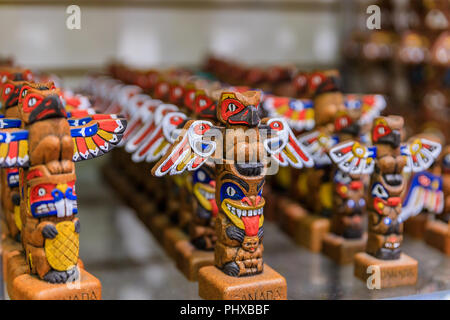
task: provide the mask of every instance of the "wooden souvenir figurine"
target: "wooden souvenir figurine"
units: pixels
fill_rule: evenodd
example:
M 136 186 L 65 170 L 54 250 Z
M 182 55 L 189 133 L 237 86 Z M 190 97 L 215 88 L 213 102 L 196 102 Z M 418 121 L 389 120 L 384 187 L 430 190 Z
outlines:
M 62 103 L 60 90 L 50 84 L 23 84 L 20 92 L 18 105 L 19 119 L 5 119 L 15 124 L 15 129 L 0 131 L 1 143 L 1 166 L 7 168 L 19 167 L 20 213 L 22 225 L 22 241 L 24 252 L 11 252 L 6 268 L 8 294 L 13 299 L 101 299 L 101 286 L 99 281 L 81 268 L 78 255 L 80 222 L 76 217 L 77 209 L 75 186 L 76 179 L 74 162 L 99 156 L 109 151 L 119 142 L 126 125 L 125 121 L 110 115 L 94 115 L 80 119 L 67 119 L 67 114 Z M 64 284 L 79 281 L 75 289 Z
M 189 120 L 175 142 L 152 170 L 153 175 L 178 174 L 186 170 L 197 170 L 209 159 L 214 160 L 216 165 L 216 185 L 215 198 L 218 209 L 216 228 L 215 266 L 201 268 L 199 274 L 199 292 L 201 297 L 208 299 L 286 299 L 286 284 L 284 278 L 263 263 L 263 209 L 265 202 L 261 195 L 265 176 L 268 169 L 269 159 L 274 159 L 277 163 L 299 167 L 312 165 L 312 161 L 297 142 L 284 119 L 259 119 L 258 108 L 260 101 L 260 93 L 256 91 L 247 92 L 221 92 L 216 111 L 220 126 L 216 126 L 208 120 Z M 263 157 L 267 152 L 272 158 Z
M 441 170 L 443 197 L 443 209 L 442 213 L 435 216 L 435 220 L 429 220 L 427 223 L 425 233 L 425 239 L 426 243 L 438 249 L 448 255 L 450 255 L 450 147 L 448 144 L 444 149 L 440 159 L 439 164 Z
M 382 288 L 416 284 L 417 279 L 418 265 L 417 261 L 403 253 L 401 249 L 403 238 L 403 222 L 400 218 L 402 206 L 402 195 L 407 187 L 402 172 L 418 172 L 428 169 L 440 153 L 441 145 L 426 139 L 417 139 L 407 145 L 402 145 L 403 118 L 399 116 L 377 117 L 373 122 L 372 137 L 373 147 L 367 147 L 356 141 L 343 142 L 330 149 L 330 156 L 341 171 L 358 174 L 371 174 L 368 202 L 368 237 L 366 252 L 355 254 L 355 275 L 365 282 L 374 270 L 372 266 L 379 266 L 380 284 Z

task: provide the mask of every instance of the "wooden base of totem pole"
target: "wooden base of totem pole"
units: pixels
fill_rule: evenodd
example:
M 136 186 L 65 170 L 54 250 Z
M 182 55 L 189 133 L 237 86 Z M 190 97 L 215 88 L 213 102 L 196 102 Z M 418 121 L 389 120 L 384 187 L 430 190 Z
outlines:
M 424 213 L 422 213 L 418 215 L 417 216 L 411 217 L 404 222 L 404 230 L 405 234 L 407 234 L 417 239 L 423 239 L 424 237 L 425 232 L 428 219 L 428 215 Z
M 328 233 L 323 237 L 322 248 L 322 252 L 327 256 L 337 263 L 341 265 L 352 263 L 354 259 L 355 254 L 365 251 L 367 239 L 367 234 L 364 234 L 362 238 L 358 239 L 347 239 L 332 233 Z
M 380 288 L 386 288 L 411 285 L 416 284 L 418 276 L 418 261 L 403 253 L 401 255 L 399 259 L 395 260 L 380 260 L 364 252 L 360 252 L 355 255 L 354 260 L 354 275 L 366 283 L 369 277 L 373 276 L 375 279 L 377 270 L 379 270 L 380 280 Z
M 322 241 L 325 235 L 329 232 L 330 226 L 330 219 L 310 214 L 304 207 L 297 203 L 284 197 L 278 200 L 278 211 L 280 215 L 279 222 L 281 227 L 287 234 L 291 236 L 296 243 L 307 248 L 308 249 L 313 252 L 320 252 L 322 248 Z
M 13 300 L 101 300 L 101 284 L 99 280 L 88 272 L 84 270 L 83 265 L 79 263 L 80 280 L 76 282 L 63 284 L 53 284 L 40 280 L 37 276 L 28 274 L 28 267 L 23 252 L 15 251 L 9 253 L 5 280 L 9 297 Z
M 265 264 L 263 272 L 257 275 L 244 277 L 234 277 L 226 275 L 215 266 L 209 266 L 201 268 L 198 275 L 199 291 L 199 296 L 204 299 L 209 300 L 287 300 L 287 286 L 285 278 Z
M 294 239 L 298 235 L 299 225 L 299 221 L 309 214 L 304 208 L 297 203 L 291 200 L 286 197 L 280 197 L 277 201 L 277 205 L 276 209 L 279 215 L 278 220 L 280 226 L 283 231 L 287 234 Z
M 427 222 L 424 238 L 426 243 L 431 246 L 441 251 L 447 255 L 450 255 L 450 225 L 442 221 L 433 221 L 431 220 Z
M 3 278 L 6 279 L 6 270 L 8 259 L 10 255 L 11 252 L 18 251 L 20 252 L 22 249 L 22 244 L 14 240 L 9 237 L 5 236 L 2 240 L 1 243 L 1 247 L 2 261 Z
M 178 241 L 176 244 L 176 255 L 175 259 L 177 268 L 183 273 L 188 280 L 193 281 L 197 281 L 200 268 L 214 265 L 214 251 L 208 251 L 200 250 L 196 249 L 194 245 L 192 245 L 188 239 L 183 241 Z
M 148 217 L 145 223 L 157 241 L 163 246 L 164 246 L 164 233 L 166 229 L 173 226 L 170 221 L 166 214 L 158 214 L 153 216 Z
M 177 227 L 168 227 L 163 230 L 163 246 L 168 256 L 175 260 L 177 255 L 177 244 L 180 242 L 188 241 L 188 236 L 184 231 Z

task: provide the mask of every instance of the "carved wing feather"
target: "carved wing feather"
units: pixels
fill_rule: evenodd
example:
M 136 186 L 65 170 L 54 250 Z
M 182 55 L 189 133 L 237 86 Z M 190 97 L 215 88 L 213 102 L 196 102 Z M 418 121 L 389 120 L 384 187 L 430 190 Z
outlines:
M 439 143 L 428 140 L 428 139 L 421 138 L 415 140 L 410 144 L 401 146 L 401 154 L 407 157 L 407 163 L 404 168 L 404 172 L 418 172 L 426 170 L 431 166 L 440 153 L 442 148 Z
M 192 171 L 201 167 L 215 152 L 217 145 L 213 138 L 217 129 L 213 126 L 212 122 L 200 120 L 189 120 L 186 124 L 178 137 L 166 153 L 152 169 L 152 174 L 156 176 L 162 176 L 168 173 L 172 175 L 175 174 L 179 174 L 187 170 Z
M 329 152 L 330 157 L 333 162 L 336 163 L 340 170 L 350 173 L 357 174 L 369 174 L 373 172 L 374 167 L 375 163 L 374 159 L 376 156 L 376 147 L 367 147 L 355 141 L 348 141 L 339 144 L 331 148 Z
M 28 143 L 28 131 L 19 129 L 9 129 L 5 130 L 0 130 L 0 167 L 4 168 L 13 167 L 25 167 L 29 166 Z
M 94 117 L 86 124 L 79 125 L 71 128 L 71 134 L 74 144 L 73 162 L 94 158 L 100 156 L 109 151 L 119 143 L 126 128 L 127 123 L 125 119 L 119 119 L 104 117 L 106 118 L 98 117 L 99 118 Z
M 313 159 L 301 144 L 300 144 L 290 128 L 286 120 L 281 118 L 273 118 L 269 119 L 265 119 L 262 121 L 270 127 L 269 137 L 264 140 L 264 146 L 267 152 L 282 166 L 286 166 L 290 165 L 295 168 L 302 168 L 303 166 L 310 167 L 314 165 Z

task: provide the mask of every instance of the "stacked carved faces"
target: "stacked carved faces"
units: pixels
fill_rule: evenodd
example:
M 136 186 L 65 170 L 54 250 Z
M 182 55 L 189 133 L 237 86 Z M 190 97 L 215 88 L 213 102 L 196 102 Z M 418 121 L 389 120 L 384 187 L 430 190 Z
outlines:
M 374 119 L 372 137 L 373 143 L 377 148 L 375 170 L 371 177 L 370 190 L 368 205 L 369 211 L 369 220 L 368 241 L 366 251 L 377 258 L 382 259 L 390 260 L 399 258 L 401 253 L 401 245 L 403 238 L 403 225 L 398 221 L 398 217 L 401 212 L 402 204 L 401 198 L 406 186 L 406 182 L 402 174 L 403 169 L 406 164 L 406 158 L 400 154 L 400 145 L 404 123 L 402 117 L 396 116 L 389 116 Z
M 258 111 L 260 93 L 255 91 L 222 93 L 217 110 L 217 116 L 219 120 L 226 128 L 223 147 L 225 160 L 223 164 L 217 166 L 216 193 L 216 200 L 219 211 L 216 227 L 218 238 L 216 246 L 216 265 L 229 275 L 236 276 L 250 275 L 262 272 L 263 264 L 262 257 L 263 249 L 262 242 L 263 230 L 262 226 L 264 221 L 263 208 L 265 203 L 262 197 L 262 191 L 265 175 L 265 166 L 262 152 L 263 148 L 260 142 L 258 126 L 260 122 Z
M 22 239 L 27 259 L 33 273 L 37 273 L 41 279 L 51 282 L 66 282 L 71 277 L 77 276 L 75 267 L 78 261 L 79 233 L 79 223 L 75 216 L 77 212 L 77 206 L 75 188 L 75 169 L 72 160 L 74 147 L 66 112 L 60 98 L 60 91 L 54 88 L 53 83 L 47 84 L 26 84 L 22 85 L 18 107 L 20 117 L 29 133 L 28 144 L 30 159 L 30 167 L 26 169 L 21 169 L 21 217 L 24 225 Z

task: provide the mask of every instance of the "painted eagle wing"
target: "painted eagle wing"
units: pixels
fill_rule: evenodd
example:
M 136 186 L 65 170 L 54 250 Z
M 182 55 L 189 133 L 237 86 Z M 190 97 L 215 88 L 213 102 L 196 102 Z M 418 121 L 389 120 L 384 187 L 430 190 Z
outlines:
M 346 141 L 335 146 L 330 149 L 329 154 L 332 161 L 337 164 L 338 168 L 343 171 L 354 174 L 369 174 L 373 172 L 374 167 L 375 163 L 374 159 L 376 156 L 376 147 L 368 147 L 355 141 Z
M 170 104 L 159 104 L 156 108 L 153 115 L 146 118 L 145 122 L 135 134 L 126 142 L 125 146 L 125 150 L 130 153 L 133 153 L 151 140 L 150 137 L 156 129 L 161 122 L 163 118 L 167 113 L 179 111 L 177 106 Z
M 444 196 L 442 188 L 442 178 L 426 171 L 418 173 L 413 176 L 409 185 L 408 191 L 404 200 L 401 213 L 398 218 L 403 222 L 407 220 L 409 217 L 414 216 L 420 213 L 425 209 L 432 213 L 439 214 L 443 212 L 444 204 Z
M 331 138 L 322 134 L 320 131 L 316 130 L 315 131 L 301 135 L 297 138 L 300 144 L 312 157 L 316 166 L 320 166 L 332 164 L 327 152 L 329 148 L 335 144 L 336 144 L 336 140 L 332 137 Z
M 0 167 L 4 168 L 17 167 L 25 167 L 29 166 L 28 142 L 28 138 L 29 134 L 27 130 L 19 129 L 15 128 L 13 129 L 4 129 L 0 130 Z
M 262 106 L 271 117 L 278 118 L 282 117 L 287 120 L 291 128 L 297 131 L 310 130 L 315 126 L 313 101 L 306 99 L 296 99 L 285 97 L 281 97 L 270 95 L 265 95 L 263 99 Z
M 0 129 L 5 129 L 20 128 L 22 124 L 22 122 L 20 119 L 10 118 L 5 118 L 1 117 L 0 120 Z
M 69 122 L 72 126 L 71 131 L 74 147 L 73 161 L 75 162 L 93 158 L 100 156 L 108 152 L 119 143 L 126 128 L 127 123 L 125 119 L 119 118 L 114 118 L 110 115 L 94 115 L 90 117 L 81 119 L 70 119 Z
M 265 150 L 282 166 L 286 166 L 290 165 L 295 168 L 302 168 L 303 166 L 312 167 L 314 164 L 313 158 L 309 154 L 301 145 L 293 133 L 286 120 L 281 118 L 266 118 L 261 122 L 269 126 L 269 135 L 263 142 Z
M 158 160 L 166 153 L 169 148 L 175 141 L 178 136 L 180 131 L 179 126 L 188 118 L 183 112 L 170 112 L 163 116 L 162 120 L 159 123 L 155 124 L 154 130 L 149 134 L 132 155 L 132 161 L 139 162 L 145 160 L 148 162 L 153 162 Z
M 209 159 L 210 159 L 216 150 L 217 146 L 216 140 L 218 135 L 221 134 L 220 129 L 214 126 L 211 122 L 202 120 L 189 120 L 184 126 L 180 134 L 165 154 L 152 169 L 152 174 L 156 176 L 162 176 L 168 174 L 180 174 L 186 170 L 193 171 L 199 168 Z
M 431 166 L 440 153 L 442 148 L 440 144 L 423 138 L 418 138 L 420 139 L 415 139 L 412 143 L 405 145 L 401 145 L 401 154 L 407 157 L 407 163 L 404 168 L 404 172 L 418 172 L 426 170 Z

